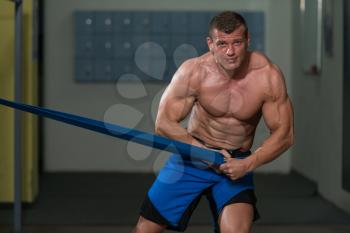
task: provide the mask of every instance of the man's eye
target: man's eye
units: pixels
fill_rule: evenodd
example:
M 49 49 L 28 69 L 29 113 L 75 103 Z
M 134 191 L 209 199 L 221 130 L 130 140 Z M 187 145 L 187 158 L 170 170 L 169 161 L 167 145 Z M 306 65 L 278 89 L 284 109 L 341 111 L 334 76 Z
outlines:
M 226 45 L 224 42 L 221 42 L 217 43 L 217 46 L 222 47 Z

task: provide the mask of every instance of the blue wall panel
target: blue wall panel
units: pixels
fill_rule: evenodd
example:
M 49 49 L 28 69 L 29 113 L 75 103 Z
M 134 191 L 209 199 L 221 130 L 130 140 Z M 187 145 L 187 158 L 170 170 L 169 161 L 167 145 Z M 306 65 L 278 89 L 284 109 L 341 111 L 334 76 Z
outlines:
M 76 11 L 74 16 L 75 30 L 75 80 L 83 82 L 115 81 L 126 73 L 137 74 L 139 78 L 151 81 L 169 81 L 179 65 L 185 60 L 191 57 L 202 54 L 208 51 L 206 40 L 209 22 L 216 12 L 200 12 L 130 11 Z M 250 49 L 264 51 L 264 34 L 264 12 L 241 12 L 247 22 L 251 36 Z

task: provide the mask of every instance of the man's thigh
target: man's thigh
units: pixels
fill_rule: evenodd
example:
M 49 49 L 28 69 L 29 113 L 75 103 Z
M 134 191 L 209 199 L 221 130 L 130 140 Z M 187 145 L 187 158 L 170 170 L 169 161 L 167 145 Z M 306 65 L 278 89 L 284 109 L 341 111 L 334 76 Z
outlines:
M 220 228 L 221 233 L 249 233 L 251 230 L 252 225 L 254 217 L 254 209 L 252 205 L 248 203 L 234 203 L 226 206 L 225 206 L 220 215 L 218 221 Z
M 165 223 L 172 229 L 177 229 L 182 230 L 186 229 L 187 224 L 192 213 L 196 207 L 203 192 L 215 182 L 212 178 L 213 174 L 217 174 L 213 171 L 208 169 L 204 170 L 191 166 L 184 166 L 181 168 L 167 164 L 160 172 L 152 186 L 148 192 L 141 211 L 141 215 L 158 223 Z

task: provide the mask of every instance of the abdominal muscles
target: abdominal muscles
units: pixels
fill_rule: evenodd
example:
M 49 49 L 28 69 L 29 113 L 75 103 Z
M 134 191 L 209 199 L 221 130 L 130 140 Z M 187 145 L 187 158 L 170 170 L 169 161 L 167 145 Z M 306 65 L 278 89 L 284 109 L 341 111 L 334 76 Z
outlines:
M 248 149 L 251 147 L 253 139 L 255 129 L 259 119 L 259 117 L 255 117 L 255 118 L 248 121 L 243 121 L 238 119 L 234 115 L 230 115 L 214 116 L 207 112 L 201 105 L 197 103 L 194 107 L 191 115 L 188 127 L 188 131 L 194 136 L 200 139 L 205 142 L 207 147 L 217 147 L 225 149 L 230 149 L 241 148 Z

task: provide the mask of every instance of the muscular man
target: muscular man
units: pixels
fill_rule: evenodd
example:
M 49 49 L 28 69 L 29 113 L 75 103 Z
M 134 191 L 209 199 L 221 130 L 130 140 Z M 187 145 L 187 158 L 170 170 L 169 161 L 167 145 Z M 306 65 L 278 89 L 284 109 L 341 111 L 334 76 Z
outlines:
M 291 102 L 287 94 L 284 78 L 281 70 L 264 55 L 258 52 L 248 51 L 250 39 L 247 26 L 242 16 L 234 12 L 223 12 L 214 17 L 210 23 L 207 43 L 210 51 L 202 56 L 188 60 L 180 66 L 163 95 L 160 104 L 156 124 L 156 132 L 161 135 L 198 146 L 220 151 L 225 158 L 225 163 L 219 167 L 214 167 L 202 161 L 184 161 L 177 155 L 172 155 L 163 168 L 148 193 L 141 210 L 141 214 L 134 232 L 162 232 L 167 228 L 180 231 L 185 231 L 189 219 L 201 196 L 205 195 L 209 201 L 214 219 L 216 232 L 250 233 L 253 221 L 258 218 L 252 173 L 256 168 L 273 160 L 293 144 L 293 114 Z M 270 130 L 270 134 L 258 149 L 252 153 L 249 151 L 253 143 L 255 131 L 261 116 Z M 179 123 L 190 115 L 187 128 L 183 128 Z

